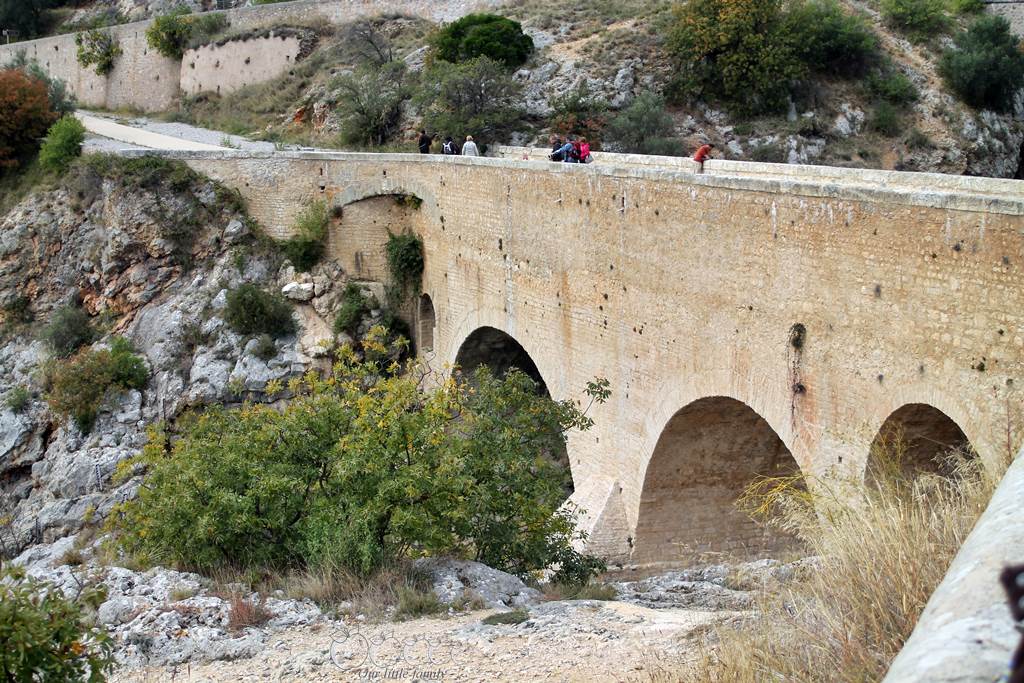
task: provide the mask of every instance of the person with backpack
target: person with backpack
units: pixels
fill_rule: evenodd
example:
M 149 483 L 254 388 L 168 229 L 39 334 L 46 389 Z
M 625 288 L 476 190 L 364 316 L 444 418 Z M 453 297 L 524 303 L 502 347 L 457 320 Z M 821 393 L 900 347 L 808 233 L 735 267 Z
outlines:
M 479 156 L 479 150 L 471 135 L 468 135 L 462 149 L 462 156 Z
M 429 154 L 433 138 L 427 134 L 425 130 L 421 129 L 418 141 L 418 146 L 420 154 Z
M 458 146 L 453 139 L 451 135 L 447 135 L 442 145 L 442 155 L 459 155 L 460 153 Z
M 557 162 L 561 162 L 572 163 L 571 156 L 573 149 L 573 144 L 570 142 L 565 142 L 549 156 L 549 160 Z
M 580 163 L 591 163 L 593 159 L 589 143 L 585 137 L 580 137 Z

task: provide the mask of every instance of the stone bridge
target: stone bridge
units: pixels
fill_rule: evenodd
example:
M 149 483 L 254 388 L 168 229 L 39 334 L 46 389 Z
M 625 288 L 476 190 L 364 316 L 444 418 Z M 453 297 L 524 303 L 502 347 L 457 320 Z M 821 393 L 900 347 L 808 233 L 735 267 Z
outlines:
M 424 239 L 426 268 L 413 322 L 420 355 L 434 368 L 515 365 L 536 376 L 554 399 L 584 400 L 585 383 L 596 376 L 610 379 L 613 397 L 591 411 L 596 427 L 570 436 L 568 449 L 575 489 L 571 499 L 585 510 L 591 548 L 612 558 L 642 564 L 682 562 L 704 553 L 759 554 L 787 541 L 753 525 L 733 504 L 744 487 L 759 474 L 800 474 L 813 483 L 863 478 L 883 436 L 902 430 L 911 456 L 923 463 L 952 446 L 969 445 L 985 460 L 1017 452 L 1023 441 L 1021 385 L 1024 380 L 1024 181 L 717 161 L 698 174 L 689 162 L 606 156 L 587 166 L 527 161 L 514 149 L 504 158 L 444 158 L 440 156 L 295 153 L 170 153 L 242 192 L 267 232 L 286 237 L 295 214 L 312 199 L 324 198 L 335 208 L 328 249 L 355 278 L 386 279 L 383 247 L 389 231 L 413 230 Z M 394 201 L 398 195 L 415 195 L 423 204 Z

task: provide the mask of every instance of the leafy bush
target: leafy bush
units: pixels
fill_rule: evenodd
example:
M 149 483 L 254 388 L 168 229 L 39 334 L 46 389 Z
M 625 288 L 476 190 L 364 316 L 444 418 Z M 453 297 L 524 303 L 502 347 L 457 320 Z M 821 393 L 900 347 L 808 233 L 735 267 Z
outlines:
M 983 0 L 949 0 L 949 7 L 954 13 L 962 15 L 979 13 L 984 10 L 985 4 Z
M 640 94 L 611 121 L 606 130 L 606 140 L 617 152 L 670 155 L 677 156 L 684 154 L 681 142 L 674 138 L 674 124 L 672 118 L 665 109 L 664 99 L 659 95 L 649 91 Z
M 8 66 L 22 71 L 29 77 L 46 84 L 51 109 L 58 116 L 72 114 L 75 110 L 77 105 L 74 95 L 68 91 L 66 82 L 60 79 L 51 77 L 35 58 L 29 59 L 24 51 L 17 53 Z
M 848 13 L 836 0 L 802 0 L 790 6 L 785 13 L 784 32 L 798 59 L 811 70 L 849 76 L 863 73 L 877 57 L 879 48 L 878 40 L 867 21 L 861 16 Z
M 896 137 L 901 131 L 901 120 L 899 111 L 892 105 L 887 102 L 883 101 L 876 104 L 874 111 L 868 123 L 868 127 L 872 130 L 888 137 Z
M 96 339 L 97 334 L 91 323 L 89 315 L 79 307 L 73 306 L 67 306 L 55 311 L 50 322 L 41 332 L 41 339 L 48 344 L 55 355 L 60 358 L 66 358 L 86 344 L 90 343 Z
M 411 290 L 419 290 L 424 267 L 423 244 L 422 239 L 414 233 L 409 232 L 396 235 L 389 232 L 389 237 L 385 248 L 388 265 L 392 281 L 403 297 Z
M 296 330 L 290 304 L 279 294 L 269 293 L 261 289 L 256 284 L 246 283 L 227 293 L 227 304 L 223 318 L 235 332 L 242 335 L 268 334 L 275 339 L 292 333 Z
M 254 350 L 254 355 L 264 361 L 269 361 L 277 355 L 277 348 L 273 338 L 268 334 L 264 333 L 257 337 L 257 343 Z
M 412 90 L 408 82 L 408 71 L 404 63 L 391 61 L 380 65 L 370 65 L 359 68 L 353 73 L 340 76 L 332 82 L 332 88 L 339 90 L 344 96 L 338 101 L 338 115 L 341 126 L 341 139 L 344 144 L 379 146 L 388 142 L 399 130 L 403 103 L 410 97 Z
M 65 116 L 56 122 L 50 129 L 40 148 L 39 162 L 49 170 L 61 173 L 65 171 L 72 160 L 81 155 L 82 145 L 85 139 L 86 128 L 75 116 Z
M 607 124 L 609 105 L 604 100 L 591 96 L 582 86 L 552 99 L 551 104 L 553 111 L 549 123 L 553 131 L 563 135 L 580 135 L 592 139 L 599 136 Z
M 75 40 L 77 47 L 77 62 L 84 67 L 93 66 L 96 74 L 105 76 L 112 71 L 116 60 L 122 53 L 122 49 L 110 32 L 99 29 L 94 29 L 89 31 L 77 34 Z
M 906 35 L 914 41 L 925 42 L 948 28 L 948 19 L 945 14 L 944 0 L 881 0 L 881 6 L 882 14 L 888 24 Z
M 755 162 L 766 163 L 785 163 L 787 160 L 787 154 L 786 147 L 777 141 L 776 143 L 766 143 L 760 144 L 751 149 L 750 156 L 751 160 Z
M 301 272 L 307 272 L 320 261 L 324 253 L 329 219 L 327 206 L 325 200 L 315 200 L 304 208 L 297 216 L 294 227 L 295 236 L 290 238 L 281 244 L 286 256 L 297 270 Z
M 148 371 L 142 358 L 134 354 L 130 343 L 120 337 L 115 337 L 109 349 L 92 349 L 81 352 L 56 368 L 53 375 L 51 388 L 47 400 L 52 410 L 59 415 L 72 419 L 82 433 L 89 433 L 109 389 L 143 389 L 148 378 Z
M 15 413 L 20 413 L 27 407 L 31 397 L 30 391 L 24 386 L 19 385 L 13 388 L 5 397 L 4 402 L 11 411 Z
M 487 57 L 480 57 L 471 61 L 455 64 L 442 61 L 435 62 L 426 72 L 414 100 L 424 116 L 423 121 L 426 129 L 446 133 L 458 139 L 470 133 L 479 142 L 491 141 L 513 129 L 521 120 L 523 115 L 520 105 L 521 86 L 504 69 L 501 64 Z
M 942 55 L 939 70 L 947 86 L 963 100 L 974 107 L 991 109 L 1002 112 L 1012 112 L 1014 93 L 1024 85 L 1024 56 L 1018 38 L 1014 36 L 1006 19 L 998 16 L 984 16 L 973 23 L 969 29 L 956 37 L 954 49 L 948 50 Z
M 10 324 L 25 324 L 34 321 L 34 314 L 31 308 L 31 300 L 27 297 L 23 295 L 18 295 L 11 299 L 2 308 L 5 323 Z
M 362 574 L 419 554 L 460 554 L 522 576 L 558 561 L 578 535 L 574 529 L 575 511 L 561 508 L 566 471 L 544 455 L 563 446 L 568 429 L 588 429 L 592 423 L 571 401 L 555 402 L 538 394 L 533 380 L 514 370 L 500 381 L 481 368 L 473 378 L 473 385 L 452 379 L 428 394 L 418 390 L 418 376 L 388 372 L 389 349 L 384 346 L 385 329 L 376 326 L 364 341 L 365 361 L 343 346 L 330 378 L 310 376 L 293 387 L 299 393 L 282 411 L 257 404 L 230 411 L 218 408 L 180 422 L 180 438 L 174 441 L 155 431 L 140 458 L 149 467 L 145 486 L 111 518 L 125 548 L 148 560 L 197 567 L 292 565 L 345 567 Z
M 188 17 L 190 10 L 186 7 L 179 6 L 170 12 L 155 18 L 146 32 L 148 46 L 167 58 L 180 59 L 187 48 L 192 35 L 192 27 Z
M 342 332 L 354 337 L 361 322 L 369 307 L 359 286 L 351 282 L 347 285 L 342 297 L 342 302 L 334 322 L 334 330 L 337 334 Z
M 527 610 L 520 608 L 505 612 L 499 612 L 488 616 L 482 619 L 482 624 L 491 626 L 498 625 L 514 625 L 522 623 L 529 619 L 529 614 Z
M 472 60 L 478 57 L 487 57 L 508 67 L 514 67 L 523 63 L 534 49 L 533 39 L 523 33 L 521 25 L 517 22 L 501 16 L 490 14 L 469 14 L 447 25 L 436 34 L 433 43 L 435 57 L 446 62 L 455 63 Z
M 790 81 L 802 75 L 804 70 L 784 30 L 781 0 L 691 0 L 675 7 L 673 23 L 667 39 L 667 46 L 677 65 L 678 74 L 671 89 L 675 99 L 720 98 L 742 110 L 753 112 L 778 110 L 785 106 Z
M 36 149 L 38 141 L 57 118 L 50 106 L 46 84 L 27 75 L 19 69 L 5 69 L 0 72 L 0 169 L 17 167 L 24 159 Z
M 46 11 L 54 4 L 54 0 L 0 0 L 0 26 L 6 29 L 12 29 L 17 32 L 17 39 L 29 39 L 37 36 L 45 30 L 48 24 Z
M 85 588 L 74 601 L 69 600 L 53 585 L 27 576 L 20 568 L 9 568 L 0 573 L 0 671 L 7 681 L 88 681 L 102 683 L 114 667 L 113 646 L 110 637 L 103 629 L 89 626 L 82 607 L 96 609 L 106 597 L 103 590 L 92 587 Z
M 919 95 L 917 89 L 907 76 L 890 64 L 886 69 L 880 70 L 869 75 L 866 81 L 867 91 L 875 97 L 897 106 L 907 105 L 917 100 Z

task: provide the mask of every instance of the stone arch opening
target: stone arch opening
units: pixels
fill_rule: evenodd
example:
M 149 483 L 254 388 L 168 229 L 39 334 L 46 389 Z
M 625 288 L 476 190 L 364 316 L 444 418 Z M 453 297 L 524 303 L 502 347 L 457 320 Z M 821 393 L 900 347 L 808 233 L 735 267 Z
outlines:
M 897 472 L 910 478 L 922 474 L 937 474 L 945 476 L 951 474 L 950 452 L 959 451 L 973 457 L 974 451 L 966 435 L 957 423 L 944 412 L 930 405 L 921 403 L 910 403 L 899 408 L 889 415 L 878 431 L 870 447 L 865 476 L 866 483 L 877 484 L 880 477 Z
M 550 392 L 536 364 L 523 346 L 510 335 L 496 328 L 484 326 L 477 329 L 466 338 L 456 356 L 456 364 L 466 376 L 470 376 L 480 366 L 487 366 L 495 376 L 500 378 L 513 368 L 520 370 L 532 379 L 537 385 L 538 394 L 550 398 Z M 567 447 L 563 443 L 558 451 L 547 454 L 565 469 L 566 473 L 572 473 Z M 570 497 L 575 489 L 571 476 L 567 476 L 564 490 L 566 498 Z
M 647 467 L 641 497 L 632 560 L 639 564 L 684 565 L 722 555 L 737 559 L 769 556 L 796 545 L 793 537 L 754 521 L 737 507 L 737 501 L 748 485 L 759 477 L 800 475 L 800 468 L 788 449 L 774 430 L 758 413 L 741 401 L 722 396 L 698 399 L 677 412 L 664 427 Z
M 456 363 L 465 375 L 469 375 L 480 366 L 487 366 L 496 377 L 503 377 L 512 367 L 522 371 L 537 383 L 540 394 L 551 396 L 537 366 L 523 346 L 507 333 L 492 327 L 481 327 L 470 334 L 462 344 L 456 356 Z
M 417 312 L 417 342 L 421 351 L 428 352 L 433 350 L 434 340 L 434 329 L 436 325 L 436 316 L 434 307 L 431 298 L 427 293 L 420 295 Z

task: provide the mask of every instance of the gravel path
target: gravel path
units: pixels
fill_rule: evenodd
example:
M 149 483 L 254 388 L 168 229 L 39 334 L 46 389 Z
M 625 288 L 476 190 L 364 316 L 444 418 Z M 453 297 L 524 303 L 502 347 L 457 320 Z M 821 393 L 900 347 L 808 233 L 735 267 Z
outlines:
M 407 622 L 348 627 L 317 625 L 283 631 L 271 637 L 265 650 L 251 659 L 117 672 L 110 680 L 115 683 L 147 683 L 159 681 L 245 683 L 259 681 L 343 681 L 397 679 L 457 682 L 482 681 L 646 681 L 671 680 L 671 672 L 684 665 L 694 651 L 694 635 L 737 612 L 666 609 L 657 610 L 623 602 L 561 601 L 544 603 L 531 608 L 529 620 L 516 625 L 483 625 L 480 619 L 494 612 L 482 611 L 446 618 L 425 618 Z
M 175 149 L 235 149 L 258 152 L 271 152 L 279 148 L 272 142 L 252 141 L 244 137 L 182 123 L 157 121 L 143 117 L 113 115 L 81 110 L 77 113 L 91 133 L 124 143 L 130 143 L 128 147 L 111 146 L 108 142 L 96 143 L 96 151 L 109 151 L 128 148 Z M 295 150 L 308 150 L 313 149 L 294 145 L 287 145 L 282 149 Z

